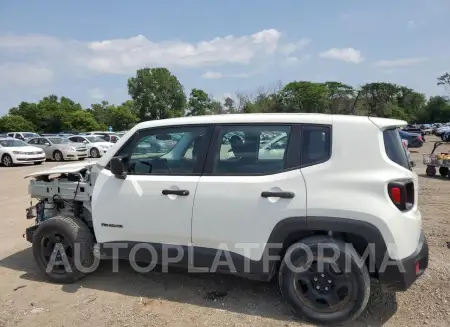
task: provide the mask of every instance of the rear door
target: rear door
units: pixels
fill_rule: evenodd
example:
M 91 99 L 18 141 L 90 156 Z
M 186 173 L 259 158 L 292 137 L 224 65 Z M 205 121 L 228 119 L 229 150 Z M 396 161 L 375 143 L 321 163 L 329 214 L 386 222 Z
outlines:
M 216 249 L 224 248 L 241 258 L 261 260 L 267 242 L 275 226 L 282 220 L 289 217 L 300 217 L 306 223 L 306 189 L 302 172 L 298 166 L 300 158 L 300 143 L 301 129 L 300 125 L 284 124 L 244 124 L 234 125 L 218 125 L 215 130 L 213 139 L 208 154 L 205 170 L 198 184 L 195 201 L 192 225 L 193 246 L 203 248 L 203 261 L 211 263 L 216 255 Z M 281 142 L 274 155 L 266 155 L 261 140 L 271 140 L 285 136 L 287 142 Z

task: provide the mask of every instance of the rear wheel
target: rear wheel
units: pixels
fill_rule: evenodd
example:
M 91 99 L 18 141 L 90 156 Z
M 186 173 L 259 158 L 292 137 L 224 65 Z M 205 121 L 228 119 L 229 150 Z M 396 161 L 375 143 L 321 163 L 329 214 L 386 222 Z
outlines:
M 93 236 L 87 225 L 82 221 L 77 218 L 57 216 L 44 221 L 39 226 L 34 233 L 32 245 L 33 251 L 33 255 L 40 271 L 51 281 L 59 283 L 72 283 L 85 276 L 86 272 L 81 267 L 92 267 L 94 262 L 93 245 Z
M 436 175 L 436 167 L 432 166 L 427 166 L 426 171 L 426 175 L 430 177 L 432 177 Z
M 368 302 L 370 294 L 370 282 L 369 273 L 366 266 L 359 264 L 360 257 L 352 247 L 346 247 L 345 242 L 322 236 L 313 236 L 305 239 L 289 247 L 280 267 L 279 274 L 279 283 L 281 292 L 295 315 L 316 324 L 328 325 L 333 324 L 343 324 L 357 318 L 365 308 Z M 321 246 L 325 251 L 318 250 Z M 333 259 L 336 254 L 337 260 Z
M 445 177 L 446 176 L 448 175 L 449 169 L 448 167 L 440 167 L 439 169 L 439 173 L 440 175 Z

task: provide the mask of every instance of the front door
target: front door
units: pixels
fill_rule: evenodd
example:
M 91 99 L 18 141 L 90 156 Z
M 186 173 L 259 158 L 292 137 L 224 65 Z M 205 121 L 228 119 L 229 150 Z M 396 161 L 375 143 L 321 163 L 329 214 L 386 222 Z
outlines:
M 298 217 L 301 224 L 306 222 L 306 188 L 302 172 L 298 166 L 300 154 L 300 126 L 265 124 L 260 126 L 256 125 L 230 125 L 218 126 L 208 156 L 204 175 L 200 178 L 195 200 L 192 232 L 193 246 L 203 248 L 200 261 L 210 263 L 217 253 L 216 249 L 230 251 L 231 257 L 239 262 L 233 262 L 236 269 L 243 259 L 260 262 L 265 249 L 265 245 L 276 225 L 285 218 Z M 277 138 L 289 140 L 278 147 L 273 155 L 267 155 L 262 148 L 268 142 Z
M 201 172 L 206 152 L 204 148 L 210 141 L 210 128 L 203 126 L 182 126 L 176 127 L 151 129 L 142 131 L 135 135 L 115 155 L 127 158 L 127 175 L 125 179 L 121 179 L 114 176 L 109 169 L 108 165 L 100 171 L 95 183 L 92 200 L 92 209 L 95 233 L 98 243 L 117 242 L 139 242 L 152 243 L 157 246 L 162 244 L 187 245 L 191 242 L 191 223 L 193 206 L 196 189 Z

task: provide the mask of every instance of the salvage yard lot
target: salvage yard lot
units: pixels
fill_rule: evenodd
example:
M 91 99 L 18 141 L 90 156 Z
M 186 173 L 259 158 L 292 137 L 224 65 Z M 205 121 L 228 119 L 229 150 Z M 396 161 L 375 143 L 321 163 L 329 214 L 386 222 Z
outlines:
M 155 272 L 141 274 L 134 272 L 127 263 L 121 263 L 119 273 L 110 273 L 111 263 L 107 261 L 103 262 L 98 271 L 75 284 L 67 285 L 57 285 L 46 282 L 38 272 L 33 259 L 30 246 L 22 236 L 24 230 L 32 222 L 25 220 L 25 208 L 29 202 L 27 191 L 28 179 L 22 178 L 28 173 L 59 164 L 48 162 L 41 166 L 33 166 L 8 168 L 0 167 L 0 204 L 1 208 L 0 223 L 0 326 L 210 326 L 309 326 L 293 318 L 280 296 L 276 285 L 243 280 L 232 276 L 186 274 L 181 271 L 168 274 Z M 447 244 L 450 240 L 450 179 L 441 177 L 429 178 L 425 176 L 425 168 L 422 164 L 422 153 L 430 153 L 435 137 L 428 137 L 424 146 L 411 155 L 418 165 L 414 168 L 420 177 L 419 204 L 423 217 L 424 228 L 430 247 L 430 265 L 425 275 L 407 292 L 394 294 L 381 293 L 376 284 L 372 290 L 372 297 L 367 310 L 353 326 L 450 326 L 450 250 Z M 445 150 L 450 150 L 450 143 Z

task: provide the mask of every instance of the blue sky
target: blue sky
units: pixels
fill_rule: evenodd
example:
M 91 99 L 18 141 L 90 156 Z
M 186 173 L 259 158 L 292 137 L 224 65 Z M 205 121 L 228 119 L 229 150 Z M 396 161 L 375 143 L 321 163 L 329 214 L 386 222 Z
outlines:
M 54 94 L 67 96 L 87 106 L 104 99 L 116 104 L 128 99 L 127 78 L 133 75 L 138 67 L 167 67 L 178 77 L 188 93 L 194 87 L 203 89 L 218 99 L 235 95 L 237 91 L 254 92 L 261 88 L 269 90 L 292 80 L 311 80 L 315 81 L 338 80 L 356 86 L 367 82 L 384 80 L 406 85 L 428 95 L 439 94 L 443 92 L 436 84 L 436 77 L 450 69 L 450 45 L 448 41 L 450 0 L 400 0 L 394 1 L 330 0 L 236 1 L 176 0 L 90 1 L 39 1 L 1 0 L 0 5 L 0 115 L 21 101 L 38 101 L 43 95 Z

